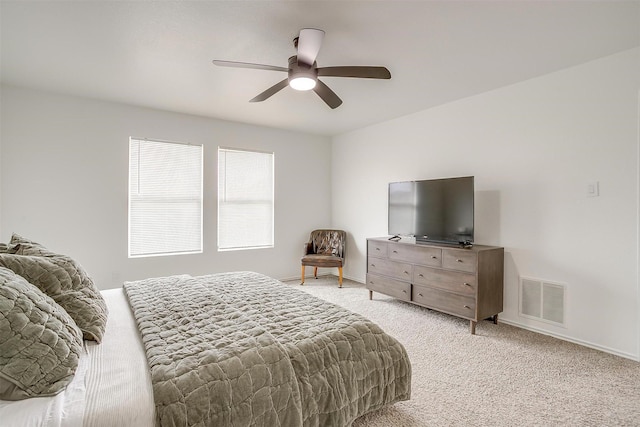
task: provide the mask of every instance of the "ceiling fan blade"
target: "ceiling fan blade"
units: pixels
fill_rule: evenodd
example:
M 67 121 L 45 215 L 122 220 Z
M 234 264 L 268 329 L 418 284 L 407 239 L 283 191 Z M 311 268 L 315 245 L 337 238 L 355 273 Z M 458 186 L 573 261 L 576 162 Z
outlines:
M 330 108 L 334 109 L 341 105 L 343 101 L 325 84 L 318 79 L 316 85 L 313 89 L 315 93 L 319 95 L 322 99 Z
M 288 68 L 281 67 L 268 65 L 258 64 L 240 62 L 217 60 L 213 60 L 212 62 L 214 65 L 228 67 L 241 68 L 260 69 L 264 70 L 281 71 L 288 72 Z
M 308 66 L 313 66 L 322 44 L 325 33 L 324 31 L 317 29 L 305 28 L 300 31 L 297 45 L 298 51 L 297 57 L 299 64 L 302 63 Z
M 267 99 L 284 88 L 284 87 L 288 86 L 288 79 L 284 79 L 258 95 L 248 102 L 259 102 L 263 101 Z
M 317 68 L 318 76 L 345 77 L 363 78 L 386 79 L 390 79 L 391 75 L 388 69 L 384 67 L 372 66 L 335 66 L 331 67 L 327 67 Z

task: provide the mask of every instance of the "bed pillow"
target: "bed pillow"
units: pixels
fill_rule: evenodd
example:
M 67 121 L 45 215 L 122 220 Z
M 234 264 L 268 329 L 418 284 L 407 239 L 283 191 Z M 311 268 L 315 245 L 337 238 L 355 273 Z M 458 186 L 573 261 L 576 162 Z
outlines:
M 82 350 L 82 334 L 72 319 L 60 305 L 22 277 L 8 269 L 0 267 L 0 400 L 20 400 L 25 398 L 55 395 L 64 389 L 74 376 Z
M 106 325 L 108 312 L 104 299 L 91 279 L 80 265 L 68 256 L 55 254 L 47 255 L 27 255 L 32 250 L 21 244 L 17 254 L 0 253 L 0 265 L 10 269 L 36 286 L 66 310 L 71 317 L 82 331 L 84 339 L 101 342 Z
M 51 256 L 60 255 L 47 249 L 44 245 L 23 237 L 13 232 L 10 242 L 8 246 L 8 253 L 17 253 L 21 254 L 32 255 Z

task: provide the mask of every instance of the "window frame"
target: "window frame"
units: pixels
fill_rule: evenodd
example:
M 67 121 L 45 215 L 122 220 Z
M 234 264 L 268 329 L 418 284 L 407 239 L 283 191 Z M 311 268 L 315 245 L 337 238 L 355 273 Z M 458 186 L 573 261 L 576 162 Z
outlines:
M 217 238 L 216 245 L 218 252 L 223 252 L 243 250 L 270 249 L 275 248 L 275 152 L 271 151 L 252 149 L 247 149 L 234 147 L 218 146 L 216 163 L 217 169 L 217 198 L 216 202 L 217 214 L 217 222 L 216 226 L 217 234 Z M 220 152 L 232 152 L 249 153 L 269 155 L 271 161 L 270 170 L 271 180 L 270 203 L 270 243 L 261 245 L 249 244 L 238 246 L 229 246 L 221 247 L 221 243 L 220 239 L 221 235 L 221 193 L 220 188 L 221 184 L 220 175 Z
M 204 145 L 151 138 L 139 138 L 130 136 L 129 141 L 128 154 L 129 158 L 128 171 L 128 204 L 127 209 L 128 217 L 127 232 L 128 230 L 127 253 L 129 259 L 163 256 L 173 256 L 180 255 L 199 254 L 203 253 L 203 246 L 204 190 Z M 187 250 L 181 250 L 138 253 L 132 253 L 132 207 L 134 196 L 132 190 L 132 186 L 133 172 L 131 163 L 132 159 L 132 151 L 134 148 L 133 141 L 142 142 L 164 144 L 172 144 L 199 148 L 199 164 L 200 190 L 197 197 L 191 196 L 175 196 L 166 198 L 165 203 L 167 202 L 192 199 L 199 203 L 199 222 L 197 226 L 199 229 L 199 247 Z M 147 197 L 151 199 L 161 200 L 162 198 L 156 195 Z M 137 171 L 139 174 L 139 165 Z

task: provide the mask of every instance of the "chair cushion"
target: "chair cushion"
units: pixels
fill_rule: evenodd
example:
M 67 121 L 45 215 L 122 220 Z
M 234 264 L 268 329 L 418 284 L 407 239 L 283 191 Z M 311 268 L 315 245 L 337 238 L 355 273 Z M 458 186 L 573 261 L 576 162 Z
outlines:
M 314 255 L 313 254 L 302 257 L 301 261 L 302 265 L 314 266 L 321 267 L 341 267 L 343 264 L 343 258 L 338 257 L 330 255 Z

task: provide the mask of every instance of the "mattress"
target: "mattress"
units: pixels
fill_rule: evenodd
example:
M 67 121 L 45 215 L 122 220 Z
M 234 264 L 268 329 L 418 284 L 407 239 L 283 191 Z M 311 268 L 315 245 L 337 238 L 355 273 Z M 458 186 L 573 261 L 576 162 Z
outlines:
M 85 341 L 84 350 L 74 379 L 64 391 L 56 396 L 28 399 L 20 401 L 0 401 L 0 419 L 3 426 L 64 427 L 87 426 L 138 426 L 142 427 L 155 425 L 155 411 L 150 376 L 144 351 L 130 307 L 122 289 L 101 291 L 109 310 L 109 318 L 102 344 Z

